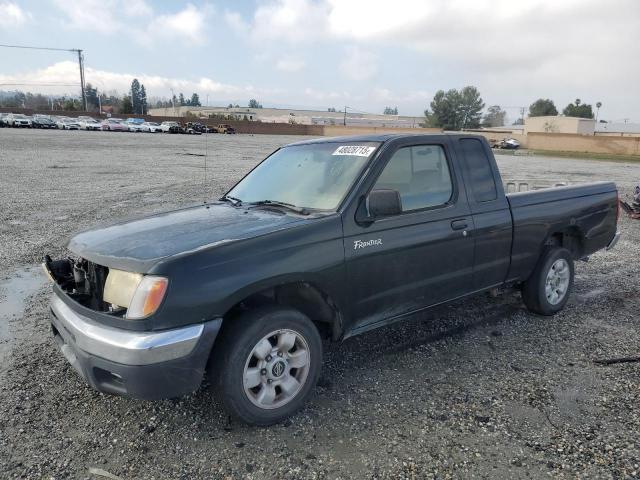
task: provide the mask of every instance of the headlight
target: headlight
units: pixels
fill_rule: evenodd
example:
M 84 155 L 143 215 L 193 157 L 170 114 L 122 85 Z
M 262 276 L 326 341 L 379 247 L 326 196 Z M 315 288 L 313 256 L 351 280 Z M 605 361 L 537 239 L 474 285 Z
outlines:
M 128 319 L 138 319 L 145 318 L 153 314 L 158 309 L 162 302 L 166 292 L 168 284 L 168 279 L 163 277 L 147 275 L 143 277 L 136 289 L 125 316 Z

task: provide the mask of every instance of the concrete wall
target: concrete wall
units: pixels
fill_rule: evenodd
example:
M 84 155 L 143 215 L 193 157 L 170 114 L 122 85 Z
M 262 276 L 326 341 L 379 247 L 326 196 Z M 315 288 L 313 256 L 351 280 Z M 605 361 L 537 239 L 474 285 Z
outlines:
M 630 137 L 590 136 L 574 134 L 558 134 L 530 133 L 528 136 L 528 148 L 535 150 L 544 150 L 606 154 L 623 155 L 640 155 L 640 137 Z
M 180 107 L 154 108 L 149 109 L 149 115 L 166 116 L 186 116 L 188 112 L 195 116 L 207 118 L 209 114 L 222 115 L 230 119 L 243 120 L 245 116 L 250 120 L 271 123 L 288 123 L 293 120 L 297 124 L 320 125 L 342 125 L 344 120 L 344 112 L 332 112 L 317 110 L 270 108 L 262 108 L 256 109 L 245 107 L 199 107 L 184 106 Z M 347 126 L 388 127 L 401 128 L 420 128 L 420 124 L 424 121 L 424 117 L 416 116 L 389 115 L 354 112 L 348 110 L 346 120 Z
M 572 134 L 593 135 L 595 130 L 595 120 L 574 117 L 554 116 L 543 116 L 539 117 L 526 117 L 524 134 L 535 133 L 561 133 Z

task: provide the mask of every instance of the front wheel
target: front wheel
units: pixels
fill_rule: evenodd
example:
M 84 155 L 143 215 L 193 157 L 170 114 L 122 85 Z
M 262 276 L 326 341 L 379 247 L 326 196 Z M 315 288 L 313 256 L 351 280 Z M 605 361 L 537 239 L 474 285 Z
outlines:
M 299 410 L 312 393 L 321 371 L 322 357 L 322 343 L 318 330 L 308 317 L 296 310 L 273 306 L 250 311 L 237 318 L 228 320 L 230 324 L 216 343 L 219 345 L 210 362 L 209 369 L 226 410 L 234 416 L 249 424 L 265 426 L 280 422 Z
M 567 302 L 573 286 L 574 276 L 574 268 L 573 257 L 570 251 L 564 248 L 556 247 L 548 247 L 543 253 L 532 275 L 523 285 L 522 294 L 523 300 L 528 309 L 535 313 L 550 316 L 561 310 Z

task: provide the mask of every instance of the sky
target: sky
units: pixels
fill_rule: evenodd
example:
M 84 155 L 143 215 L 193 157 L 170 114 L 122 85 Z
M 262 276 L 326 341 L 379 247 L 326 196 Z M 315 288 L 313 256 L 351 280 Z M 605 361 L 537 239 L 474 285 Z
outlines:
M 538 98 L 552 98 L 559 110 L 577 98 L 591 105 L 601 101 L 600 119 L 640 122 L 640 0 L 262 0 L 254 1 L 44 0 L 0 0 L 0 43 L 84 50 L 87 81 L 102 90 L 124 93 L 136 77 L 145 85 L 149 97 L 170 97 L 171 89 L 189 96 L 194 92 L 211 105 L 245 104 L 253 97 L 267 107 L 342 109 L 345 105 L 357 111 L 381 113 L 385 106 L 398 107 L 400 115 L 422 115 L 437 90 L 475 85 L 488 105 L 501 105 L 514 120 L 521 105 L 527 107 Z M 72 86 L 42 87 L 35 83 L 75 84 L 79 81 L 77 58 L 72 52 L 25 50 L 0 48 L 0 90 L 20 89 L 50 93 L 78 94 L 80 89 Z

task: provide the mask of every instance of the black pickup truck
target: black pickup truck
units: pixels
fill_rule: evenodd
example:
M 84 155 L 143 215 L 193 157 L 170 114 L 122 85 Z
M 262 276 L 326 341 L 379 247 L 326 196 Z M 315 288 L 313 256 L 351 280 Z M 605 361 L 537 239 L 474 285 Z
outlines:
M 218 201 L 90 230 L 72 237 L 68 247 L 74 257 L 57 260 L 45 257 L 45 268 L 53 280 L 52 331 L 64 355 L 89 384 L 100 391 L 146 399 L 173 397 L 195 391 L 207 375 L 229 412 L 249 423 L 265 425 L 279 421 L 299 409 L 314 389 L 322 364 L 322 337 L 337 341 L 404 318 L 432 306 L 482 292 L 511 287 L 520 289 L 525 306 L 540 315 L 552 315 L 564 307 L 572 289 L 575 261 L 617 242 L 618 196 L 615 184 L 603 182 L 505 195 L 492 150 L 482 136 L 442 135 L 383 135 L 335 138 L 304 141 L 280 148 L 259 164 Z

